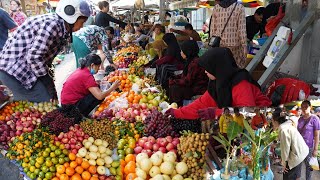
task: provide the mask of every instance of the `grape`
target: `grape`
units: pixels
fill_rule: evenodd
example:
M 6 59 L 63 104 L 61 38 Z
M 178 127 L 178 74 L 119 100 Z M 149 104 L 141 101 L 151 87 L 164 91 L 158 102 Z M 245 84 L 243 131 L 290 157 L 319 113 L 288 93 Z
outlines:
M 58 110 L 54 110 L 54 111 L 47 113 L 43 118 L 40 125 L 44 127 L 49 127 L 49 130 L 53 133 L 57 135 L 61 132 L 67 132 L 69 129 L 69 127 L 75 124 L 75 119 L 66 117 Z
M 168 116 L 164 115 L 160 112 L 156 110 L 153 110 L 146 118 L 144 122 L 145 127 L 145 134 L 148 136 L 154 136 L 155 138 L 164 137 L 170 135 L 174 137 L 178 137 L 178 133 L 174 132 L 173 129 L 172 125 Z

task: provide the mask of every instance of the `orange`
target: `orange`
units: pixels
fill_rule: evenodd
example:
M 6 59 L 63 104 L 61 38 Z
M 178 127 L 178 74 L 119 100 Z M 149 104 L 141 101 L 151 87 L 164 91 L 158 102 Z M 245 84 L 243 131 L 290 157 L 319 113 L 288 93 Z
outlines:
M 127 163 L 124 169 L 124 173 L 126 174 L 135 173 L 136 165 L 137 164 L 133 161 L 131 161 Z
M 71 161 L 74 161 L 76 159 L 76 155 L 73 153 L 69 153 L 69 156 L 68 156 Z
M 56 176 L 56 177 L 60 178 L 61 174 L 60 175 L 57 171 Z
M 77 173 L 75 174 L 71 177 L 71 180 L 82 180 L 81 176 L 79 176 L 81 175 Z
M 75 160 L 78 165 L 82 165 L 81 164 L 83 160 L 81 157 L 77 157 L 76 160 Z
M 69 176 L 66 174 L 61 174 L 59 178 L 61 180 L 69 180 Z
M 81 176 L 83 179 L 84 180 L 90 180 L 91 176 L 91 175 L 88 171 L 84 171 L 81 175 Z
M 65 169 L 66 168 L 70 166 L 71 165 L 67 162 L 65 163 L 64 164 Z
M 50 180 L 60 180 L 58 177 L 54 177 Z
M 88 161 L 84 161 L 81 163 L 81 167 L 84 169 L 88 169 L 90 165 Z
M 94 176 L 93 176 L 89 179 L 92 180 L 99 180 L 99 178 Z
M 79 165 L 75 162 L 77 161 L 73 161 L 71 162 L 70 163 L 70 167 L 74 169 L 75 168 Z
M 125 158 L 125 162 L 128 163 L 131 161 L 135 161 L 135 155 L 131 154 L 128 154 Z
M 84 170 L 81 166 L 77 166 L 75 169 L 76 173 L 81 174 Z
M 126 180 L 133 180 L 138 177 L 137 176 L 135 173 L 130 173 L 126 176 Z
M 72 176 L 75 172 L 75 170 L 73 168 L 69 167 L 66 168 L 66 173 L 68 176 Z
M 65 172 L 65 167 L 62 165 L 58 165 L 56 169 L 57 171 L 57 173 L 62 174 Z
M 120 165 L 124 167 L 126 165 L 126 161 L 122 159 L 120 159 Z
M 92 174 L 96 174 L 97 172 L 97 168 L 94 166 L 90 166 L 88 169 L 88 171 Z

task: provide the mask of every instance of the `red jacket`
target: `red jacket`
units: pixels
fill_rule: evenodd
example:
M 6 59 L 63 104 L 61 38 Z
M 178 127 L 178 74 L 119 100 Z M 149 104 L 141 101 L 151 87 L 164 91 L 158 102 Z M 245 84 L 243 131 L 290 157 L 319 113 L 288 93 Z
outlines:
M 244 107 L 248 106 L 253 107 L 253 106 L 266 107 L 271 105 L 272 104 L 269 98 L 264 95 L 257 86 L 254 85 L 245 80 L 244 80 L 240 82 L 240 83 L 233 87 L 232 92 L 232 106 L 235 107 Z M 199 117 L 197 111 L 200 109 L 205 109 L 211 107 L 217 107 L 217 105 L 215 101 L 208 92 L 207 90 L 203 95 L 192 103 L 188 105 L 175 110 L 174 109 L 174 114 L 176 118 L 181 119 L 198 119 Z

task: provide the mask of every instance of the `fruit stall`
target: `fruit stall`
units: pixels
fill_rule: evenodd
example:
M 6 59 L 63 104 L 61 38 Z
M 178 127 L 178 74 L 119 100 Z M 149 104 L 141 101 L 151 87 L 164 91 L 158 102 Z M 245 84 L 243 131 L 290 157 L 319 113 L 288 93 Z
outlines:
M 186 121 L 173 119 L 164 114 L 165 109 L 178 107 L 175 103 L 169 104 L 168 99 L 164 91 L 154 79 L 154 70 L 142 67 L 150 62 L 143 50 L 136 46 L 131 45 L 122 47 L 114 57 L 114 63 L 119 66 L 118 70 L 107 72 L 101 83 L 110 84 L 117 80 L 121 81 L 119 90 L 111 93 L 92 113 L 90 118 L 86 118 L 74 107 L 61 107 L 55 102 L 46 102 L 38 103 L 23 101 L 11 101 L 0 110 L 0 146 L 1 152 L 6 158 L 19 167 L 20 173 L 26 179 L 41 179 L 45 180 L 52 179 L 56 180 L 77 179 L 91 180 L 98 179 L 124 179 L 128 180 L 157 179 L 172 179 L 177 180 L 184 179 L 189 180 L 206 179 L 205 160 L 206 147 L 209 143 L 209 133 L 201 133 L 201 123 L 197 121 Z

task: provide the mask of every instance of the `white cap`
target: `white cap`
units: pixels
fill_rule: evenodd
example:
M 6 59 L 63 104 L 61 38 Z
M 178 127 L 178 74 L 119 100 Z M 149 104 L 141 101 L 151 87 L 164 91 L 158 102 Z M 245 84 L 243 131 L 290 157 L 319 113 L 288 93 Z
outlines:
M 86 1 L 82 0 L 60 0 L 57 6 L 56 11 L 57 14 L 68 23 L 70 24 L 74 24 L 80 16 L 82 16 L 89 17 L 91 14 L 91 9 L 89 5 Z

